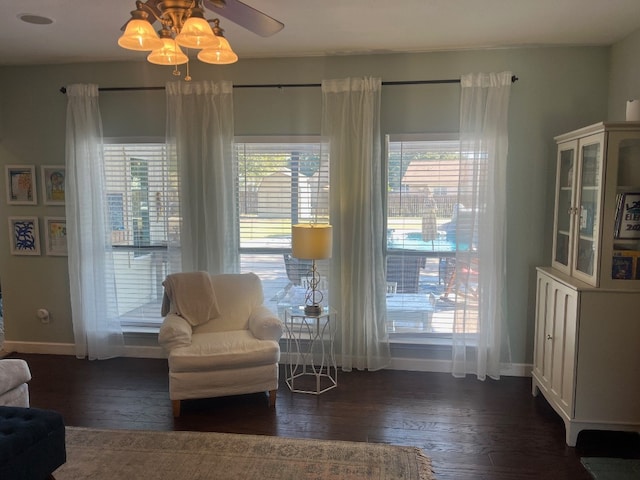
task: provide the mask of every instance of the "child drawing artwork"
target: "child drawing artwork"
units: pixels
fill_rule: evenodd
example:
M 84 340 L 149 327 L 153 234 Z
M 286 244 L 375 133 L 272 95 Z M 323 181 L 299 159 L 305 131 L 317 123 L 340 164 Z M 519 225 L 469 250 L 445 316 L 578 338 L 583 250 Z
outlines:
M 34 222 L 30 220 L 23 220 L 21 221 L 15 221 L 13 225 L 15 244 L 15 249 L 18 251 L 26 251 L 35 252 L 37 248 Z
M 51 173 L 49 177 L 50 187 L 50 200 L 63 202 L 65 199 L 65 177 L 63 171 L 56 170 Z
M 47 253 L 50 255 L 67 255 L 67 240 L 66 221 L 63 220 L 47 218 L 45 220 L 47 227 Z
M 56 205 L 63 205 L 65 201 L 66 173 L 66 168 L 62 165 L 41 165 L 42 181 L 42 191 L 45 204 Z
M 10 172 L 10 197 L 12 201 L 24 201 L 28 202 L 33 201 L 33 180 L 31 171 L 24 171 L 14 170 Z

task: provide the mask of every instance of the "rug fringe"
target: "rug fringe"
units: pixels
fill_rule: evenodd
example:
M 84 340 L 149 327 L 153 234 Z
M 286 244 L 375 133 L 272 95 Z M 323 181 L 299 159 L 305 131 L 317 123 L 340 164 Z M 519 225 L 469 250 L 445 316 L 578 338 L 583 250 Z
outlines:
M 415 451 L 418 461 L 419 476 L 420 480 L 435 480 L 434 474 L 430 458 L 425 454 L 421 448 L 415 446 Z

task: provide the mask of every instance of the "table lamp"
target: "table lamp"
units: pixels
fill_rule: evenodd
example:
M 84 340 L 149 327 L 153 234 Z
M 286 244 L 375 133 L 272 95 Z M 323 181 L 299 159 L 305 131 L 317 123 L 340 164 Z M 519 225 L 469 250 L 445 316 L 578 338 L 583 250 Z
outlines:
M 318 288 L 320 277 L 316 267 L 316 260 L 331 258 L 332 250 L 332 226 L 328 224 L 298 224 L 292 226 L 292 255 L 297 258 L 302 259 L 312 260 L 311 275 L 305 295 L 305 306 L 304 311 L 306 315 L 319 315 L 322 311 L 321 303 L 323 298 L 323 294 Z

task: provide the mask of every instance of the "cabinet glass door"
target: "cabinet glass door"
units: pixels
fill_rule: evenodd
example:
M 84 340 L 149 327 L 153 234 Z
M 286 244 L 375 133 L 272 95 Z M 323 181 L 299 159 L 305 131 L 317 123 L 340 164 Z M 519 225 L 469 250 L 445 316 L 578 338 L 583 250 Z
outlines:
M 575 161 L 577 146 L 577 142 L 570 142 L 565 145 L 560 145 L 558 155 L 556 195 L 555 207 L 556 205 L 555 218 L 553 253 L 553 266 L 568 273 L 571 265 L 570 260 L 572 253 L 572 210 L 574 186 L 576 182 L 577 171 L 575 167 Z
M 598 248 L 598 236 L 600 220 L 600 204 L 602 180 L 602 143 L 599 136 L 593 141 L 582 144 L 580 150 L 580 164 L 577 205 L 578 209 L 576 213 L 578 222 L 577 228 L 578 232 L 575 259 L 575 271 L 584 274 L 590 280 L 595 277 L 596 259 Z
M 619 281 L 617 287 L 628 288 L 639 288 L 638 284 L 640 280 L 640 214 L 638 206 L 640 199 L 640 138 L 626 138 L 622 133 L 611 138 L 611 145 L 615 147 L 617 141 L 618 170 L 617 175 L 613 235 L 612 265 L 610 279 L 615 281 Z M 640 134 L 635 132 L 636 137 Z

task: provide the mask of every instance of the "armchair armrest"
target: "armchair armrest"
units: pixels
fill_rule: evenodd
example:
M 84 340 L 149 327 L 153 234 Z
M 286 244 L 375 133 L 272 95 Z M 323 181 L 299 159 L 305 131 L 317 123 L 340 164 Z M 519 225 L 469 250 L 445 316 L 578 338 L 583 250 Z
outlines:
M 27 362 L 21 359 L 2 359 L 0 362 L 0 396 L 18 386 L 31 380 L 31 374 Z
M 182 347 L 191 345 L 192 339 L 192 327 L 185 319 L 175 314 L 170 314 L 165 317 L 159 332 L 158 339 L 159 344 L 167 351 L 171 350 L 178 347 Z
M 263 340 L 270 340 L 279 341 L 283 333 L 283 324 L 277 316 L 267 307 L 263 305 L 260 305 L 253 310 L 249 319 L 249 329 L 256 338 Z

